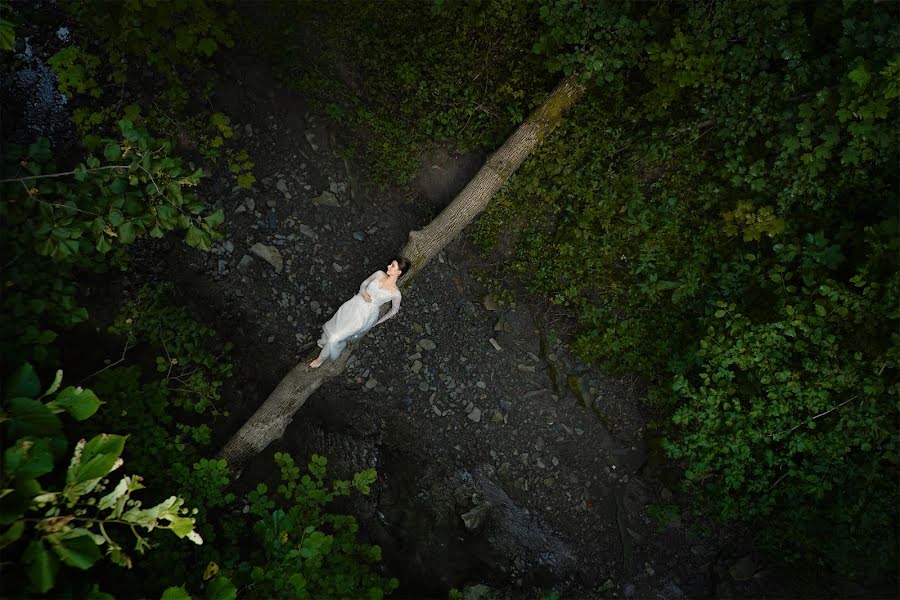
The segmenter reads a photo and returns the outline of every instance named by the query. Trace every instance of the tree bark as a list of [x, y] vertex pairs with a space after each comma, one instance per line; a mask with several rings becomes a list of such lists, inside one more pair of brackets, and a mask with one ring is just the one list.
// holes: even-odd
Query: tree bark
[[[411, 266], [401, 280], [401, 287], [406, 290], [417, 274], [451, 241], [484, 210], [490, 200], [533, 150], [558, 125], [565, 110], [573, 106], [585, 91], [574, 74], [561, 81], [544, 103], [532, 113], [488, 160], [476, 175], [444, 210], [424, 228], [411, 232], [401, 255], [411, 261]], [[297, 411], [326, 378], [341, 374], [355, 344], [349, 345], [337, 362], [329, 362], [317, 369], [308, 368], [308, 364], [316, 355], [317, 351], [302, 361], [287, 374], [257, 411], [225, 445], [218, 456], [227, 461], [232, 475], [238, 476], [247, 460], [267, 447], [269, 443], [281, 437]]]

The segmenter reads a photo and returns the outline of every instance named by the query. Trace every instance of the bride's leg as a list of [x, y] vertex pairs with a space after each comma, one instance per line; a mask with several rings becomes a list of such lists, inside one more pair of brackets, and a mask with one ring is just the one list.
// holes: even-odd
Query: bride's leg
[[309, 363], [310, 368], [317, 368], [322, 365], [326, 357], [327, 358], [331, 351], [329, 344], [325, 344], [322, 349], [318, 357]]

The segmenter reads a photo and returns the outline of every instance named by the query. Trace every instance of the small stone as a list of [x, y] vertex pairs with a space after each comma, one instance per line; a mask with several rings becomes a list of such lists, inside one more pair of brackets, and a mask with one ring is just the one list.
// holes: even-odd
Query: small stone
[[244, 132], [247, 137], [252, 137], [253, 135], [253, 130], [252, 125], [248, 123], [244, 125]]
[[504, 413], [508, 413], [511, 411], [512, 407], [512, 403], [508, 401], [504, 400], [501, 400], [499, 404], [500, 404], [500, 408]]
[[267, 343], [273, 343], [275, 339], [275, 337], [274, 335], [267, 337]]
[[419, 386], [420, 391], [424, 391], [422, 392], [428, 391], [429, 387], [428, 383], [423, 381], [424, 382], [420, 382], [418, 388]]
[[511, 466], [509, 462], [504, 462], [497, 468], [497, 473], [500, 477], [504, 477], [508, 475], [510, 470]]
[[343, 271], [343, 267], [337, 263], [332, 263], [332, 267], [333, 269], [336, 273], [340, 273]]
[[480, 422], [482, 414], [479, 408], [475, 407], [467, 416], [467, 418], [476, 423]]
[[497, 341], [493, 338], [489, 338], [489, 341], [496, 351], [502, 351], [502, 348]]
[[489, 504], [481, 504], [461, 516], [466, 528], [470, 531], [477, 531], [483, 523], [488, 513]]
[[495, 311], [499, 309], [496, 299], [492, 294], [488, 294], [482, 298], [482, 303], [486, 310], [491, 311]]
[[548, 477], [543, 480], [544, 485], [547, 487], [552, 487], [555, 483], [555, 479], [551, 477]]
[[364, 241], [366, 238], [366, 234], [362, 231], [357, 231], [353, 232], [353, 238], [359, 241]]
[[314, 204], [320, 206], [339, 207], [341, 206], [336, 196], [332, 192], [328, 191], [324, 191], [317, 197], [312, 200]]
[[533, 365], [529, 365], [521, 364], [521, 363], [517, 365], [517, 368], [522, 372], [534, 373], [535, 371], [535, 366]]
[[310, 131], [305, 131], [305, 137], [310, 146], [313, 151], [318, 151], [318, 146], [315, 142], [315, 136], [314, 132]]
[[268, 263], [275, 269], [276, 273], [281, 273], [284, 266], [283, 260], [279, 252], [275, 247], [265, 245], [258, 242], [251, 245], [251, 252], [264, 260]]
[[366, 382], [365, 387], [367, 389], [371, 389], [375, 388], [378, 384], [378, 381], [373, 377]]
[[274, 200], [268, 200], [266, 203], [267, 207], [271, 208], [275, 208], [277, 206], [277, 202]]
[[283, 193], [287, 193], [288, 191], [287, 185], [285, 180], [280, 178], [276, 184], [276, 189], [277, 189]]
[[503, 413], [497, 409], [493, 409], [492, 414], [491, 420], [496, 423], [503, 423], [505, 419]]
[[415, 360], [411, 366], [411, 370], [415, 373], [417, 373], [422, 369], [423, 365], [420, 360]]
[[541, 451], [545, 448], [545, 443], [542, 437], [538, 437], [535, 442], [534, 446], [537, 451]]
[[222, 274], [226, 271], [227, 261], [223, 260], [224, 259], [219, 259], [218, 262], [218, 274]]
[[251, 212], [255, 210], [255, 201], [252, 197], [250, 198], [245, 199], [244, 204], [247, 210], [251, 211]]
[[299, 224], [299, 229], [302, 234], [308, 238], [312, 239], [316, 238], [316, 233], [307, 225], [303, 224]]
[[239, 271], [246, 272], [252, 266], [253, 262], [253, 258], [249, 255], [244, 255], [241, 259], [237, 267]]
[[234, 245], [232, 241], [230, 240], [226, 240], [222, 243], [224, 248], [228, 253], [232, 253], [234, 250]]
[[418, 344], [421, 349], [428, 351], [436, 349], [436, 345], [431, 339], [424, 338], [420, 340], [419, 339]]
[[481, 389], [485, 389], [486, 387], [486, 386], [485, 382], [481, 381], [477, 381], [475, 386]]
[[243, 203], [236, 208], [234, 212], [237, 214], [240, 214], [246, 212], [247, 210], [246, 206]]

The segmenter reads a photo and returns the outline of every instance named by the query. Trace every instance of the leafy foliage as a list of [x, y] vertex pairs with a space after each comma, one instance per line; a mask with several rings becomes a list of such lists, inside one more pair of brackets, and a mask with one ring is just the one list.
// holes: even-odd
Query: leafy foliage
[[[58, 413], [67, 413], [78, 421], [88, 420], [102, 404], [92, 391], [70, 386], [60, 390], [63, 372], [57, 371], [54, 381], [43, 393], [34, 368], [27, 362], [7, 380], [2, 420], [5, 424], [5, 439], [14, 441], [4, 452], [2, 474], [0, 478], [0, 522], [6, 529], [0, 537], [0, 548], [20, 547], [29, 591], [45, 594], [55, 586], [60, 563], [83, 570], [88, 569], [101, 559], [103, 546], [111, 561], [119, 566], [132, 567], [132, 561], [119, 542], [108, 532], [122, 526], [130, 528], [136, 542], [135, 550], [141, 554], [150, 546], [138, 530], [168, 529], [177, 536], [201, 545], [202, 539], [194, 530], [194, 521], [183, 506], [184, 500], [174, 495], [154, 506], [145, 509], [131, 494], [143, 488], [141, 477], [125, 475], [113, 487], [108, 476], [123, 464], [121, 457], [126, 441], [124, 436], [104, 433], [76, 444], [64, 476], [64, 483], [60, 489], [50, 477], [64, 456], [67, 443]], [[3, 575], [7, 591], [21, 586], [19, 573]]]
[[[897, 217], [882, 199], [895, 195], [896, 132], [900, 33], [895, 9], [858, 2], [804, 6], [782, 3], [752, 6], [739, 2], [609, 7], [564, 0], [546, 3], [540, 13], [545, 28], [535, 48], [553, 71], [578, 72], [597, 86], [561, 129], [537, 150], [483, 221], [479, 239], [489, 245], [509, 223], [525, 224], [512, 265], [537, 290], [581, 313], [583, 331], [575, 345], [585, 358], [600, 358], [614, 368], [641, 371], [657, 382], [651, 395], [673, 414], [666, 445], [671, 456], [684, 461], [688, 486], [714, 515], [753, 522], [765, 544], [785, 559], [819, 562], [846, 578], [873, 581], [889, 572], [897, 553], [896, 540], [877, 533], [896, 526], [896, 420], [898, 349]], [[858, 548], [878, 542], [880, 561], [864, 559]]]
[[7, 1], [3, 0], [0, 4], [0, 52], [12, 52], [15, 48], [15, 16], [12, 12]]
[[231, 349], [231, 344], [222, 344], [221, 351], [214, 348], [215, 331], [206, 325], [194, 319], [186, 309], [171, 302], [170, 297], [172, 284], [163, 284], [155, 287], [145, 286], [133, 301], [126, 303], [110, 328], [110, 332], [124, 336], [127, 347], [132, 347], [141, 342], [148, 342], [161, 353], [155, 357], [156, 371], [165, 374], [163, 382], [172, 391], [172, 404], [200, 413], [212, 406], [214, 416], [220, 414], [215, 404], [220, 400], [222, 380], [231, 376], [232, 365], [224, 360]]
[[170, 155], [172, 144], [154, 139], [144, 130], [134, 128], [126, 118], [119, 122], [122, 140], [103, 139], [103, 160], [92, 155], [69, 171], [58, 172], [45, 138], [25, 148], [8, 145], [2, 169], [0, 215], [6, 226], [0, 249], [5, 262], [3, 312], [13, 318], [2, 321], [2, 351], [6, 357], [18, 349], [39, 360], [46, 358], [58, 328], [66, 328], [86, 318], [86, 312], [75, 304], [75, 291], [71, 279], [74, 269], [105, 270], [108, 263], [124, 265], [127, 256], [121, 249], [142, 236], [161, 237], [168, 231], [186, 228], [185, 242], [205, 250], [222, 235], [213, 230], [225, 220], [221, 210], [204, 216], [205, 205], [188, 190], [202, 178], [202, 171], [185, 172], [181, 160]]
[[100, 64], [100, 59], [77, 46], [69, 46], [59, 51], [48, 59], [48, 64], [57, 75], [59, 92], [70, 97], [75, 94], [87, 94], [95, 98], [100, 97], [102, 91], [96, 79], [98, 68]]
[[[374, 469], [357, 473], [352, 481], [336, 480], [328, 487], [325, 482], [327, 460], [314, 454], [308, 466], [309, 474], [302, 475], [290, 455], [275, 453], [275, 460], [280, 468], [282, 481], [277, 490], [280, 502], [268, 495], [268, 486], [260, 484], [249, 494], [250, 514], [256, 517], [252, 529], [263, 546], [239, 566], [235, 580], [252, 584], [248, 591], [251, 598], [332, 598], [355, 597], [377, 599], [394, 590], [398, 584], [395, 579], [384, 579], [369, 567], [381, 559], [380, 547], [357, 543], [355, 538], [358, 527], [353, 517], [323, 513], [323, 509], [336, 497], [349, 495], [352, 489], [366, 495], [375, 479]], [[287, 509], [276, 508], [282, 502], [287, 504]]]

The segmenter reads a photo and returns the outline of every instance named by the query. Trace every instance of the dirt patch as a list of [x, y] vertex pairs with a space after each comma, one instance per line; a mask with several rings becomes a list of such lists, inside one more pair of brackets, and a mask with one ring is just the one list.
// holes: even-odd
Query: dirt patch
[[433, 208], [438, 212], [456, 196], [478, 171], [484, 163], [485, 155], [481, 152], [474, 152], [460, 157], [445, 147], [436, 147], [425, 152], [413, 183], [413, 190]]

